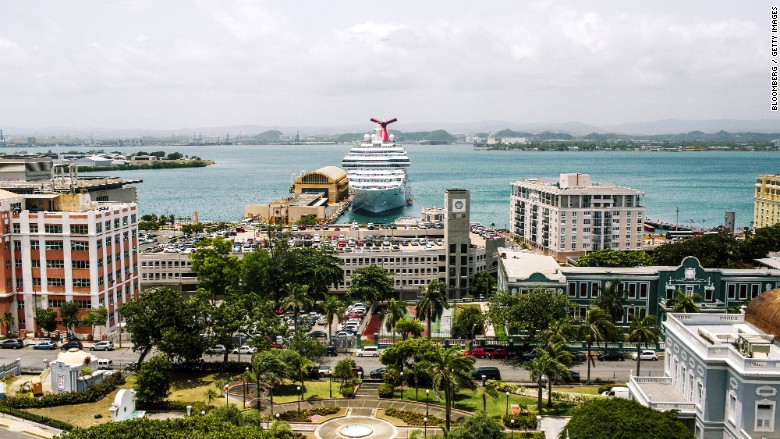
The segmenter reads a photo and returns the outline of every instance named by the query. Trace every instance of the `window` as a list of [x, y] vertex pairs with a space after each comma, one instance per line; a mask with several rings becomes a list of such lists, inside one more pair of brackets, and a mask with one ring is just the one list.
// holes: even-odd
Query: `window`
[[111, 230], [111, 222], [109, 221], [105, 221], [104, 226], [105, 224], [105, 229], [106, 231]]
[[65, 264], [64, 265], [64, 260], [47, 260], [46, 263], [47, 268], [64, 268]]
[[727, 284], [727, 295], [728, 299], [735, 299], [736, 297], [736, 286], [737, 285], [729, 283], [731, 284]]
[[21, 250], [21, 242], [19, 241], [14, 241], [14, 250]]
[[65, 284], [65, 279], [61, 278], [48, 278], [47, 281], [47, 285], [50, 286], [64, 286]]
[[600, 284], [597, 282], [593, 282], [591, 286], [591, 291], [592, 297], [596, 298], [599, 297]]
[[648, 296], [648, 284], [646, 283], [642, 283], [640, 284], [639, 297], [641, 299], [646, 299]]
[[88, 260], [72, 260], [72, 268], [77, 269], [84, 269], [89, 268], [90, 265]]
[[760, 292], [760, 284], [752, 284], [751, 287], [751, 298], [755, 298]]
[[114, 236], [114, 242], [118, 244], [119, 242], [120, 244], [120, 235], [118, 234]]
[[112, 243], [112, 241], [111, 237], [106, 237], [105, 240], [105, 246], [107, 247], [111, 247]]
[[30, 233], [38, 233], [39, 231], [39, 229], [38, 224], [31, 224], [29, 225]]
[[580, 290], [579, 297], [584, 298], [582, 297], [587, 297], [587, 283], [583, 282], [579, 284]]
[[728, 420], [731, 424], [736, 424], [736, 396], [735, 391], [731, 390], [728, 395], [726, 403], [726, 416]]
[[114, 221], [114, 228], [119, 228], [119, 218], [115, 218]]
[[73, 287], [90, 287], [90, 279], [73, 279]]
[[21, 225], [16, 223], [12, 225], [12, 231], [14, 234], [18, 234], [21, 233], [20, 226]]
[[71, 250], [75, 251], [82, 250], [88, 250], [88, 242], [82, 241], [71, 241]]
[[88, 225], [76, 224], [78, 225], [71, 225], [70, 228], [70, 233], [73, 235], [85, 235], [89, 233], [88, 229]]
[[40, 268], [41, 266], [41, 261], [38, 259], [35, 259], [31, 260], [31, 267], [36, 268]]
[[569, 282], [568, 285], [568, 293], [570, 297], [576, 297], [577, 285], [575, 282]]
[[637, 298], [636, 297], [636, 283], [630, 283], [626, 286], [628, 286], [628, 298], [633, 299]]
[[46, 224], [44, 225], [45, 233], [57, 234], [61, 234], [63, 231], [62, 225], [58, 225]]
[[48, 241], [47, 239], [46, 244], [46, 250], [64, 250], [63, 241]]
[[742, 284], [740, 285], [739, 286], [739, 298], [742, 299], [746, 299], [747, 297], [747, 291], [748, 287], [746, 284]]
[[764, 431], [769, 432], [774, 431], [774, 410], [775, 406], [774, 402], [763, 400], [756, 403], [755, 420], [755, 431]]
[[101, 222], [96, 222], [96, 233], [102, 233], [103, 227]]

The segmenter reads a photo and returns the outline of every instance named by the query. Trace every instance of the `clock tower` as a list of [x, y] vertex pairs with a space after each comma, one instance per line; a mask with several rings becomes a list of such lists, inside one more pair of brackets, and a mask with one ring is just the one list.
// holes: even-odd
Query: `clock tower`
[[447, 266], [447, 281], [449, 298], [454, 299], [461, 298], [469, 292], [471, 272], [469, 273], [471, 254], [469, 230], [470, 224], [470, 194], [468, 190], [462, 189], [447, 189], [444, 196], [445, 213], [444, 228], [444, 242], [446, 250]]

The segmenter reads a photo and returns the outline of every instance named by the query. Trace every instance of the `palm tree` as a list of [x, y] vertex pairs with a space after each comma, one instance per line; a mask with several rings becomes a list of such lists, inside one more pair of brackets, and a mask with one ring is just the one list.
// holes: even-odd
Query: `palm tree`
[[429, 361], [423, 359], [416, 361], [406, 368], [412, 375], [415, 383], [415, 400], [419, 402], [419, 386], [421, 379], [426, 378], [431, 379], [430, 372], [431, 365]]
[[[542, 350], [542, 354], [539, 356], [523, 364], [523, 367], [530, 371], [532, 380], [537, 381], [538, 394], [537, 399], [537, 409], [538, 413], [542, 414], [543, 388], [543, 378], [549, 372], [555, 368], [557, 368], [559, 363], [547, 352]], [[565, 366], [561, 365], [559, 366], [565, 368]]]
[[252, 368], [257, 379], [270, 387], [270, 402], [273, 406], [273, 389], [283, 382], [284, 379], [288, 377], [287, 368], [286, 364], [278, 354], [281, 350], [271, 349], [273, 350], [262, 351], [254, 355], [252, 359]]
[[385, 320], [385, 330], [392, 331], [393, 341], [395, 344], [395, 332], [394, 327], [397, 322], [406, 315], [407, 310], [406, 308], [407, 304], [403, 301], [397, 301], [393, 298], [390, 298], [388, 302], [386, 315]]
[[599, 307], [612, 317], [613, 324], [622, 321], [625, 306], [627, 302], [626, 292], [622, 291], [622, 284], [620, 280], [612, 280], [601, 293], [600, 296], [593, 301], [594, 305]]
[[324, 311], [326, 320], [328, 323], [328, 339], [330, 340], [332, 333], [332, 321], [334, 317], [340, 321], [343, 314], [345, 308], [344, 305], [339, 298], [333, 295], [328, 295], [325, 299], [320, 305]]
[[629, 341], [636, 342], [637, 361], [636, 370], [636, 375], [639, 376], [641, 363], [640, 352], [641, 343], [659, 342], [660, 338], [655, 316], [648, 315], [641, 319], [635, 318], [631, 323], [628, 338]]
[[444, 310], [448, 308], [446, 293], [446, 283], [436, 280], [432, 280], [425, 288], [423, 298], [417, 303], [416, 312], [418, 319], [424, 318], [427, 322], [427, 327], [428, 333], [427, 337], [430, 341], [431, 335], [431, 322], [440, 318]]
[[672, 311], [678, 313], [696, 313], [700, 311], [700, 307], [697, 303], [701, 302], [702, 298], [699, 294], [695, 293], [691, 295], [687, 295], [680, 289], [678, 289], [677, 293], [672, 302]]
[[476, 389], [476, 385], [471, 376], [471, 371], [475, 362], [474, 357], [466, 357], [457, 347], [445, 348], [439, 345], [435, 345], [435, 347], [426, 355], [426, 359], [431, 363], [430, 371], [434, 388], [434, 392], [438, 395], [443, 391], [445, 399], [445, 420], [446, 430], [449, 431], [451, 424], [451, 411], [456, 390], [460, 388]]
[[590, 377], [591, 363], [595, 368], [595, 362], [591, 354], [592, 347], [594, 343], [598, 346], [600, 341], [605, 340], [609, 330], [614, 326], [608, 313], [598, 307], [591, 307], [588, 311], [584, 320], [580, 322], [579, 330], [580, 334], [585, 340], [587, 344], [587, 379], [586, 383], [590, 385]]
[[0, 315], [0, 326], [5, 326], [6, 328], [6, 335], [10, 330], [10, 329], [14, 322], [14, 318], [13, 313], [9, 312], [5, 312], [1, 317]]
[[552, 385], [554, 381], [571, 378], [568, 367], [572, 365], [572, 357], [565, 343], [561, 342], [549, 343], [540, 350], [549, 356], [550, 360], [547, 364], [547, 368], [544, 372], [548, 379], [548, 407], [552, 407]]
[[285, 289], [288, 295], [283, 299], [281, 304], [282, 308], [292, 307], [295, 314], [294, 326], [297, 333], [298, 325], [299, 312], [309, 306], [311, 299], [308, 293], [309, 286], [295, 283], [285, 283]]

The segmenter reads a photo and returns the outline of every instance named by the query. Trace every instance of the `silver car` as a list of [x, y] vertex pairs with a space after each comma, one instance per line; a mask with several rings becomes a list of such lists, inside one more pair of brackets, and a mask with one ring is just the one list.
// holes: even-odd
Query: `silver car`
[[90, 346], [90, 351], [112, 351], [114, 350], [114, 346], [113, 342], [109, 341], [100, 341], [96, 343], [91, 347]]

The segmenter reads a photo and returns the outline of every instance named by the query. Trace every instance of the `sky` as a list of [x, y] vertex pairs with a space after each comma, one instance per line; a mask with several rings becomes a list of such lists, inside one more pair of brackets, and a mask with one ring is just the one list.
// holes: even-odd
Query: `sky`
[[521, 123], [573, 121], [601, 125], [668, 119], [780, 119], [770, 111], [770, 7], [780, 2], [707, 0], [634, 2], [618, 1], [532, 1], [398, 0], [390, 2], [344, 1], [167, 0], [85, 1], [3, 0], [0, 4], [0, 128], [82, 127], [169, 129], [239, 125], [284, 126], [329, 126], [359, 123], [370, 117], [394, 117], [415, 123], [505, 121]]

